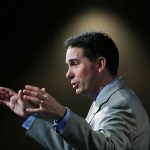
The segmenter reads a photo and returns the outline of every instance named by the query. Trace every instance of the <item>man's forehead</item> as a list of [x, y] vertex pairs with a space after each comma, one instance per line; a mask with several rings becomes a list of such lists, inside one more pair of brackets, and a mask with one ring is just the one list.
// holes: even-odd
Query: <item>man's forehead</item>
[[76, 60], [80, 59], [79, 58], [77, 55], [73, 55], [71, 56], [71, 55], [67, 57], [66, 55], [66, 63]]
[[83, 49], [82, 48], [74, 47], [73, 48], [69, 47], [67, 50], [66, 55], [66, 62], [80, 58], [82, 55], [83, 57]]

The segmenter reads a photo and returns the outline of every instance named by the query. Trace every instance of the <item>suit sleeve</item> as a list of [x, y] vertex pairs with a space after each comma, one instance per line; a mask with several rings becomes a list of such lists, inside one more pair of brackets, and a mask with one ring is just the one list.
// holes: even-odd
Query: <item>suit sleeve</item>
[[42, 145], [47, 149], [50, 150], [55, 150], [53, 149], [60, 150], [72, 150], [72, 148], [66, 143], [65, 142], [62, 138], [63, 137], [61, 137], [57, 134], [56, 133], [53, 127], [52, 128], [52, 123], [48, 120], [47, 120], [40, 118], [37, 117], [31, 126], [27, 131], [27, 135], [31, 137], [41, 144]]
[[97, 112], [94, 117], [90, 124], [90, 125], [82, 118], [72, 112], [69, 120], [62, 135], [63, 138], [73, 147], [78, 150], [92, 150], [90, 149], [99, 150], [117, 150], [132, 149], [131, 144], [136, 130], [135, 117], [132, 113], [132, 109], [128, 103], [120, 101], [117, 105], [106, 105], [109, 107], [105, 107], [101, 109], [103, 110]]
[[109, 103], [96, 113], [93, 119], [89, 125], [84, 119], [73, 112], [71, 111], [70, 117], [67, 124], [66, 125], [62, 134], [61, 135], [57, 135], [55, 131], [51, 126], [50, 122], [48, 121], [43, 120], [39, 118], [35, 120], [35, 121], [31, 127], [27, 132], [27, 134], [28, 134], [35, 139], [45, 147], [48, 149], [52, 149], [52, 150], [56, 149], [61, 150], [70, 150], [74, 149], [81, 150], [92, 150], [90, 149], [99, 150], [118, 150], [131, 149], [130, 144], [132, 141], [133, 136], [135, 132], [135, 117], [132, 113], [132, 109], [128, 103], [124, 101], [121, 100], [114, 104], [113, 103], [109, 104]]

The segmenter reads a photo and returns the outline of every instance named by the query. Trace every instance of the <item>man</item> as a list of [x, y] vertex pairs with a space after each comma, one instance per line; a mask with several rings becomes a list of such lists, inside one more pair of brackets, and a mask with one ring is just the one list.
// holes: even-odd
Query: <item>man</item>
[[0, 87], [0, 95], [1, 99], [0, 103], [5, 105], [11, 108], [13, 112], [14, 112], [22, 117], [28, 117], [26, 121], [24, 122], [23, 127], [27, 129], [27, 134], [36, 140], [48, 149], [57, 150], [111, 150], [149, 150], [149, 120], [146, 112], [141, 102], [134, 92], [127, 84], [124, 78], [117, 76], [119, 57], [118, 49], [110, 36], [102, 32], [85, 32], [67, 39], [65, 43], [66, 50], [66, 62], [68, 66], [66, 77], [70, 79], [72, 87], [75, 89], [76, 93], [92, 99], [93, 103], [85, 120], [67, 107], [63, 106], [59, 103], [49, 94], [43, 89], [29, 85], [26, 85], [24, 90], [17, 93], [5, 87]]

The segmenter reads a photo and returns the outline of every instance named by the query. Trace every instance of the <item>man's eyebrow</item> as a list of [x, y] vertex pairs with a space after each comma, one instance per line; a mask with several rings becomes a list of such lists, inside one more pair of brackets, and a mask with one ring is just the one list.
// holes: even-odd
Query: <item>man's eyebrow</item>
[[71, 61], [80, 61], [76, 58], [72, 58], [72, 59], [69, 60]]
[[76, 58], [72, 58], [68, 60], [65, 62], [67, 65], [67, 62], [78, 62], [80, 61]]

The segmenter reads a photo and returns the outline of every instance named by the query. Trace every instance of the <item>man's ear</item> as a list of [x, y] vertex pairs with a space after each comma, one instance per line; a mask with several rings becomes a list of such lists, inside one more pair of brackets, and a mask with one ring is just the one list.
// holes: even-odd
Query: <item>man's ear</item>
[[97, 62], [98, 72], [102, 72], [106, 66], [106, 61], [105, 57], [99, 57], [97, 60]]

